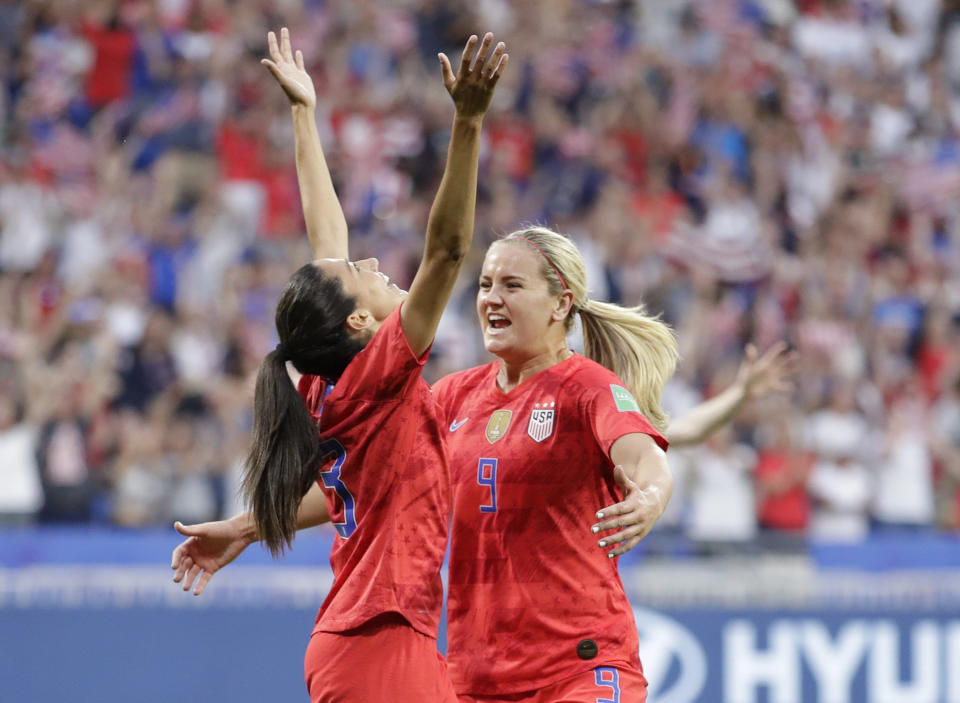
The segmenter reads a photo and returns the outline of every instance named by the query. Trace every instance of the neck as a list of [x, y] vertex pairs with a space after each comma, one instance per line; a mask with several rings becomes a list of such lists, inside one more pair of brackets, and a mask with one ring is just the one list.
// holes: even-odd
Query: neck
[[497, 375], [497, 384], [502, 391], [508, 392], [529, 378], [571, 357], [574, 353], [568, 349], [565, 339], [561, 345], [531, 357], [516, 361], [512, 360], [508, 361], [501, 358], [500, 363], [500, 369]]

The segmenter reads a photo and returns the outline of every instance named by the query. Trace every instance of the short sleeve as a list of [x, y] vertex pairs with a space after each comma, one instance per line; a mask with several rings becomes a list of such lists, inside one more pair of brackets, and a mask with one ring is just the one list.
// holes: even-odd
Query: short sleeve
[[421, 379], [422, 370], [430, 352], [430, 347], [419, 358], [414, 354], [403, 331], [398, 307], [387, 318], [364, 349], [351, 361], [335, 386], [345, 388], [345, 399], [373, 401], [390, 401], [404, 398]]
[[315, 419], [319, 417], [323, 402], [326, 396], [327, 384], [324, 378], [320, 376], [305, 374], [300, 377], [297, 388], [299, 394], [303, 399], [308, 410]]
[[615, 376], [611, 378], [600, 378], [583, 390], [580, 405], [586, 425], [590, 427], [597, 442], [607, 456], [615, 441], [628, 434], [637, 433], [650, 435], [665, 452], [669, 446], [665, 437], [653, 427], [640, 411], [635, 399], [628, 389], [620, 383], [611, 382], [617, 380]]

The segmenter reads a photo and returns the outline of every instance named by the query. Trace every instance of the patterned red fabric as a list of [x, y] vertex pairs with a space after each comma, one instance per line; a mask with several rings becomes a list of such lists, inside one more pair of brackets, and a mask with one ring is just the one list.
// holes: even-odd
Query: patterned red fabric
[[305, 376], [298, 387], [312, 415], [319, 420], [320, 435], [326, 452], [317, 480], [324, 488], [331, 519], [338, 532], [330, 556], [335, 581], [317, 616], [314, 631], [339, 632], [359, 626], [382, 612], [400, 612], [416, 630], [436, 639], [442, 601], [440, 570], [447, 542], [450, 486], [436, 406], [421, 372], [429, 351], [415, 358], [400, 325], [399, 307], [384, 323], [367, 346], [353, 359], [331, 391], [321, 377]]
[[[504, 694], [535, 690], [601, 665], [639, 669], [637, 629], [617, 569], [617, 560], [609, 559], [590, 530], [597, 510], [620, 500], [608, 454], [614, 441], [629, 433], [647, 433], [666, 449], [666, 440], [642, 417], [618, 376], [592, 361], [576, 354], [505, 393], [496, 386], [498, 362], [448, 376], [434, 386], [447, 436], [454, 504], [448, 609], [448, 654], [451, 676], [458, 694]], [[581, 658], [577, 648], [587, 638], [596, 644], [595, 657]]]

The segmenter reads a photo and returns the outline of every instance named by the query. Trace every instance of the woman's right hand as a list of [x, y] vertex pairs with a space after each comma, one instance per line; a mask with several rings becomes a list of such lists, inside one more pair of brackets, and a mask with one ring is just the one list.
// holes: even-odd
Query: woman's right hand
[[282, 28], [279, 46], [274, 32], [268, 32], [268, 43], [270, 58], [261, 59], [261, 63], [267, 67], [285, 92], [292, 106], [302, 106], [312, 109], [316, 107], [316, 92], [311, 78], [305, 70], [302, 52], [298, 49], [294, 55], [292, 51], [288, 28]]
[[442, 67], [444, 84], [455, 105], [458, 116], [467, 118], [482, 117], [490, 106], [496, 85], [510, 57], [505, 53], [506, 47], [503, 42], [498, 43], [491, 55], [490, 49], [494, 41], [494, 34], [487, 32], [478, 48], [478, 39], [476, 35], [472, 35], [467, 42], [461, 60], [458, 72], [454, 74], [448, 57], [442, 53], [438, 54]]
[[194, 581], [199, 576], [193, 595], [200, 595], [212, 577], [218, 570], [232, 562], [255, 538], [246, 515], [239, 515], [231, 519], [190, 525], [184, 525], [178, 521], [174, 523], [175, 530], [188, 538], [173, 550], [171, 568], [176, 571], [173, 580], [177, 583], [183, 582], [183, 591], [189, 591]]

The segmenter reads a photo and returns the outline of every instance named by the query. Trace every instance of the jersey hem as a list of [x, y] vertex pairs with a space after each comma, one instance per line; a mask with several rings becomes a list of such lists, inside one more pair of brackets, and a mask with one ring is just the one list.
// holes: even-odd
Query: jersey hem
[[599, 667], [606, 667], [611, 666], [616, 668], [633, 670], [643, 675], [642, 665], [638, 660], [634, 663], [619, 659], [606, 659], [598, 658], [593, 660], [583, 661], [580, 666], [566, 670], [562, 674], [546, 677], [514, 686], [500, 687], [493, 689], [484, 689], [480, 688], [468, 689], [458, 687], [454, 680], [454, 691], [459, 695], [481, 696], [486, 697], [502, 695], [511, 695], [529, 693], [534, 693], [540, 690], [559, 683]]

